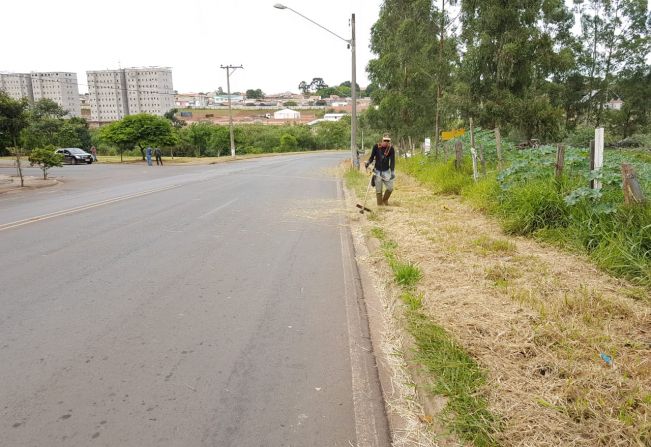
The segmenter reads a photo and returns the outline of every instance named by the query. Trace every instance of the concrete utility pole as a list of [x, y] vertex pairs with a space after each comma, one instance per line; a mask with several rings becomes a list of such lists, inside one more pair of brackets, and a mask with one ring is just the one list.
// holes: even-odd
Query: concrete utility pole
[[352, 160], [354, 168], [358, 170], [360, 166], [359, 157], [357, 150], [356, 140], [357, 122], [357, 94], [356, 89], [357, 85], [356, 80], [356, 50], [355, 15], [353, 12], [351, 19], [351, 31], [352, 33], [350, 43], [352, 57], [351, 94], [352, 103], [351, 118], [351, 150]]
[[232, 106], [231, 102], [230, 79], [230, 75], [235, 72], [238, 68], [243, 69], [242, 65], [238, 66], [228, 65], [221, 65], [219, 68], [226, 69], [227, 77], [227, 92], [228, 96], [229, 118], [230, 141], [231, 155], [233, 157], [235, 157], [235, 149], [234, 134], [233, 125]]

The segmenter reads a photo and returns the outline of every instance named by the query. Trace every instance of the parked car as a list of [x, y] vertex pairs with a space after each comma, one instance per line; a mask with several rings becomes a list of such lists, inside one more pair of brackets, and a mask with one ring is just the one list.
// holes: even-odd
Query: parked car
[[62, 154], [64, 157], [64, 163], [73, 164], [79, 164], [81, 163], [92, 164], [93, 160], [92, 155], [83, 150], [79, 148], [62, 148], [56, 150], [56, 154]]

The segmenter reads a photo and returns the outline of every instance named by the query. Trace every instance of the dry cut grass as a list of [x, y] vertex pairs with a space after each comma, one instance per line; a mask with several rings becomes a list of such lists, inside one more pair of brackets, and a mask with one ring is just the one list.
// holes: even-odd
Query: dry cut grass
[[497, 224], [454, 198], [434, 195], [405, 175], [400, 175], [394, 196], [397, 205], [376, 213], [372, 226], [380, 225], [388, 239], [395, 242], [394, 251], [398, 259], [418, 265], [423, 274], [416, 291], [422, 295], [422, 306], [432, 320], [454, 336], [458, 341], [488, 373], [484, 390], [491, 410], [501, 418], [498, 442], [506, 446], [651, 446], [651, 310], [646, 289], [639, 289], [599, 271], [587, 260], [531, 240], [504, 235]]

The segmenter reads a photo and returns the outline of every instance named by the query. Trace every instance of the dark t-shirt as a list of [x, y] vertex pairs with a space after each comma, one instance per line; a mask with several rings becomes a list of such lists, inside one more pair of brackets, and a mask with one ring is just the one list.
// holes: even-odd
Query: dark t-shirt
[[386, 150], [376, 143], [373, 147], [371, 155], [368, 162], [370, 165], [375, 159], [375, 169], [381, 171], [385, 171], [389, 170], [393, 171], [395, 168], [395, 151], [393, 146], [389, 146]]

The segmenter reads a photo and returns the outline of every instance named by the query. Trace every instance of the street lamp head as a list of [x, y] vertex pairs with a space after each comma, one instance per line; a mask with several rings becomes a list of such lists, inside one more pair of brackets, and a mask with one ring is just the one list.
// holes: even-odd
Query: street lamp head
[[279, 3], [276, 3], [274, 6], [274, 8], [279, 9], [286, 9], [288, 8], [284, 5]]

